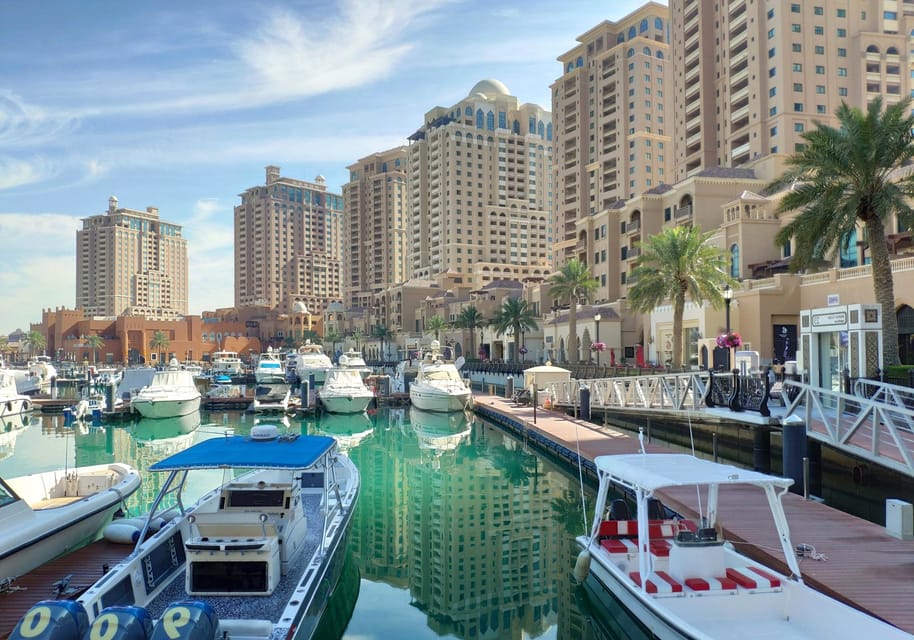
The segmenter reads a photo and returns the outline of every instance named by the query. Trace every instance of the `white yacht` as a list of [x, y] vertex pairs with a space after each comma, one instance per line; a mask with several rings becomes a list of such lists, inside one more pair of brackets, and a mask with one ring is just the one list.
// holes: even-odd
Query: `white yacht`
[[340, 355], [338, 359], [338, 364], [340, 367], [356, 369], [364, 381], [371, 373], [371, 369], [367, 365], [362, 354], [355, 349], [351, 349]]
[[332, 362], [328, 356], [324, 354], [321, 345], [312, 343], [308, 340], [306, 344], [302, 345], [293, 356], [289, 358], [289, 368], [294, 371], [300, 380], [308, 380], [312, 374], [316, 384], [322, 384], [326, 377], [327, 373], [333, 366]]
[[9, 370], [4, 370], [0, 372], [0, 417], [12, 415], [16, 415], [33, 410], [33, 404], [30, 397], [18, 392], [16, 381], [14, 374]]
[[[429, 351], [419, 364], [416, 378], [409, 386], [411, 404], [420, 410], [445, 412], [452, 411], [465, 411], [469, 406], [472, 392], [460, 375], [457, 364], [445, 360], [440, 351], [440, 342], [433, 340]], [[462, 366], [462, 358], [457, 361]]]
[[254, 372], [255, 379], [258, 384], [283, 384], [287, 382], [282, 360], [278, 352], [274, 352], [271, 346], [267, 351], [259, 356]]
[[131, 400], [131, 407], [144, 417], [153, 418], [165, 418], [182, 416], [198, 411], [201, 403], [201, 393], [197, 388], [192, 374], [186, 371], [176, 370], [157, 371], [150, 384], [139, 391]]
[[244, 368], [243, 364], [237, 352], [227, 351], [217, 351], [212, 354], [212, 363], [210, 371], [214, 377], [221, 375], [235, 376], [243, 374]]
[[371, 390], [367, 388], [357, 369], [338, 367], [329, 370], [324, 383], [317, 393], [322, 404], [327, 412], [351, 414], [364, 412], [367, 408], [374, 396]]

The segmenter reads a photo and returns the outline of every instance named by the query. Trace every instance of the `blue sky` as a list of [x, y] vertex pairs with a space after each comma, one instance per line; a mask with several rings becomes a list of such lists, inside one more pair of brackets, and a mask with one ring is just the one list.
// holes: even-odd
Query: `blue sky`
[[345, 167], [368, 154], [403, 144], [433, 106], [450, 106], [462, 99], [479, 80], [496, 77], [520, 100], [550, 108], [549, 86], [562, 72], [556, 57], [574, 47], [578, 36], [604, 20], [619, 20], [643, 3], [634, 1], [552, 0], [489, 2], [474, 0], [362, 0], [279, 2], [216, 0], [138, 2], [108, 1], [4, 0], [0, 10], [0, 334], [40, 321], [42, 308], [75, 306], [75, 234], [84, 217], [103, 213], [112, 194], [128, 209], [158, 206], [162, 219], [184, 225], [191, 267], [189, 313], [233, 304], [233, 250], [232, 211], [242, 190], [264, 183], [264, 166], [276, 163], [285, 176], [309, 180], [323, 174], [331, 191], [339, 192], [347, 177]]

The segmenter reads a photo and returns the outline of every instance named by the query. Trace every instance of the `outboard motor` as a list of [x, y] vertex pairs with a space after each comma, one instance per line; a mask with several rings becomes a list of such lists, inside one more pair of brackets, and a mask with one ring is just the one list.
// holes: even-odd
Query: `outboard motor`
[[211, 605], [203, 601], [193, 600], [175, 601], [168, 606], [157, 623], [153, 632], [152, 640], [213, 640], [217, 636], [219, 625], [218, 617]]
[[150, 640], [153, 630], [153, 623], [151, 617], [145, 608], [133, 605], [113, 606], [104, 608], [93, 621], [89, 631], [89, 638], [102, 638], [106, 640]]
[[10, 635], [8, 640], [82, 640], [89, 628], [88, 615], [83, 605], [77, 601], [69, 600], [46, 600], [39, 602], [32, 606], [20, 620]]

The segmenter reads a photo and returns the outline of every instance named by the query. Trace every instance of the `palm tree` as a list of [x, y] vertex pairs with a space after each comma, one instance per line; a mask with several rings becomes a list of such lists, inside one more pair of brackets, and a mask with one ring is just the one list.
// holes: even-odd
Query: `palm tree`
[[884, 109], [880, 96], [868, 104], [866, 113], [843, 102], [836, 112], [837, 128], [822, 124], [803, 134], [804, 148], [787, 159], [787, 170], [768, 188], [777, 189], [792, 185], [779, 203], [778, 212], [800, 211], [799, 215], [779, 231], [776, 240], [779, 245], [787, 246], [792, 238], [796, 242], [791, 263], [792, 271], [807, 268], [826, 257], [832, 257], [847, 246], [858, 225], [862, 226], [869, 245], [876, 302], [881, 303], [884, 352], [883, 367], [899, 363], [898, 336], [893, 277], [885, 236], [886, 221], [896, 214], [907, 229], [914, 221], [914, 216], [907, 200], [914, 195], [914, 173], [896, 177], [895, 170], [914, 161], [914, 116], [910, 115], [911, 99], [907, 98]]
[[331, 358], [336, 352], [336, 344], [342, 340], [342, 336], [335, 330], [331, 330], [326, 333], [324, 337], [324, 341], [331, 343]]
[[493, 327], [499, 337], [512, 328], [518, 348], [514, 351], [512, 361], [517, 362], [518, 358], [521, 337], [524, 332], [537, 329], [536, 316], [526, 300], [519, 298], [510, 297], [505, 299], [492, 322]]
[[98, 335], [89, 335], [85, 340], [85, 345], [89, 348], [93, 350], [94, 357], [93, 361], [94, 365], [98, 363], [98, 350], [103, 347], [105, 343], [103, 338]]
[[632, 273], [635, 283], [628, 289], [628, 301], [632, 309], [644, 313], [649, 312], [669, 299], [673, 305], [673, 341], [672, 366], [677, 368], [682, 366], [683, 336], [683, 314], [687, 297], [699, 305], [706, 299], [717, 309], [724, 304], [723, 289], [725, 285], [733, 287], [738, 283], [730, 277], [726, 270], [728, 259], [725, 251], [708, 243], [712, 233], [703, 234], [699, 227], [687, 226], [666, 227], [646, 241], [639, 243], [642, 253]]
[[392, 337], [392, 334], [388, 327], [384, 325], [376, 325], [372, 330], [372, 335], [380, 340], [380, 361], [385, 362], [385, 349], [384, 351], [385, 341], [389, 341]]
[[159, 362], [164, 364], [164, 353], [168, 350], [170, 343], [166, 333], [160, 330], [154, 332], [153, 336], [150, 342], [151, 349], [158, 352], [160, 356]]
[[471, 348], [469, 352], [472, 358], [476, 356], [475, 333], [475, 329], [486, 327], [486, 321], [475, 307], [471, 305], [463, 308], [457, 318], [455, 324], [456, 327], [468, 329], [470, 334], [470, 340]]
[[446, 328], [448, 324], [442, 317], [436, 315], [426, 320], [426, 331], [434, 334], [436, 340], [440, 340], [440, 331]]
[[572, 258], [562, 265], [557, 272], [553, 273], [548, 280], [551, 285], [549, 295], [557, 299], [567, 301], [569, 305], [569, 351], [572, 363], [580, 363], [580, 354], [576, 323], [577, 315], [577, 303], [587, 299], [595, 291], [599, 284], [597, 280], [593, 277], [587, 265], [581, 262], [576, 258]]
[[356, 350], [360, 352], [360, 341], [364, 339], [364, 335], [361, 328], [356, 328], [353, 333], [352, 336], [356, 343]]
[[27, 343], [30, 355], [34, 355], [33, 351], [44, 350], [47, 344], [46, 339], [40, 331], [32, 330], [27, 333], [24, 341]]

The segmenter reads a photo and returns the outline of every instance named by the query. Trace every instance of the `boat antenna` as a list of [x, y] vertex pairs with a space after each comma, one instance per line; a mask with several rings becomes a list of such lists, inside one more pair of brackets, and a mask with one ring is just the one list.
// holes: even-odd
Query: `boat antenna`
[[579, 478], [579, 490], [582, 506], [582, 517], [583, 533], [586, 535], [588, 531], [587, 520], [587, 512], [585, 495], [583, 477], [582, 460], [580, 447], [579, 428], [579, 421], [575, 419], [575, 433], [576, 447], [577, 463]]

